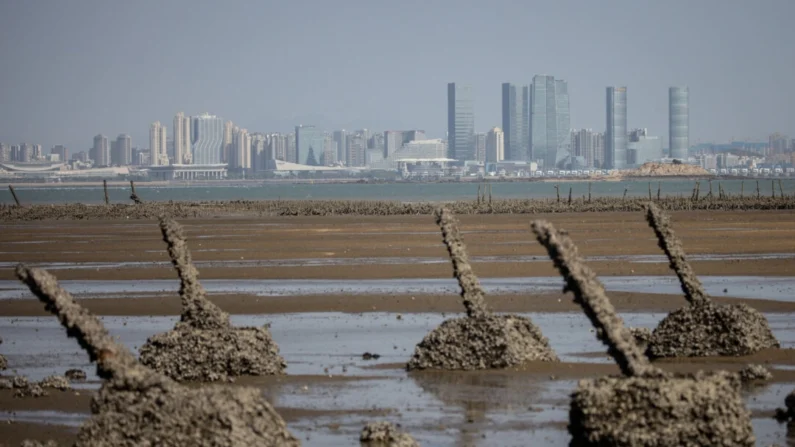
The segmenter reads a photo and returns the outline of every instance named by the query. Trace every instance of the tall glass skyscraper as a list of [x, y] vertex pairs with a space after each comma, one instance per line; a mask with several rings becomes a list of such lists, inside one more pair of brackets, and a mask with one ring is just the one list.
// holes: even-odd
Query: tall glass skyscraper
[[530, 91], [529, 86], [509, 83], [502, 83], [502, 129], [504, 133], [504, 139], [505, 159], [513, 161], [528, 161], [530, 154]]
[[213, 115], [206, 114], [206, 113], [192, 118], [193, 123], [191, 127], [191, 141], [192, 163], [201, 165], [206, 164], [221, 164], [224, 147], [224, 120], [220, 117]]
[[567, 82], [547, 75], [535, 75], [530, 90], [530, 158], [533, 160], [542, 159], [544, 169], [555, 169], [561, 161], [569, 156], [571, 145], [569, 99]]
[[472, 88], [467, 85], [458, 85], [455, 83], [448, 83], [448, 157], [458, 160], [475, 160], [474, 134], [474, 105]]
[[605, 167], [608, 169], [625, 169], [627, 161], [627, 94], [626, 87], [607, 87], [606, 92], [606, 121], [605, 144]]
[[300, 125], [295, 127], [296, 141], [296, 159], [298, 164], [309, 164], [310, 148], [314, 159], [314, 163], [318, 164], [320, 156], [324, 152], [325, 136], [324, 132], [312, 125], [305, 126]]
[[688, 157], [689, 141], [689, 87], [669, 87], [669, 138], [670, 158], [679, 159], [685, 159]]

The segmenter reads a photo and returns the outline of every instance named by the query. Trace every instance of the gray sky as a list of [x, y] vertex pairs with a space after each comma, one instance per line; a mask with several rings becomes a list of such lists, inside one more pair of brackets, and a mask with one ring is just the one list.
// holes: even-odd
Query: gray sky
[[475, 89], [476, 129], [481, 132], [501, 123], [500, 84], [505, 81], [529, 83], [534, 74], [549, 74], [569, 81], [572, 128], [605, 129], [605, 86], [627, 85], [629, 127], [648, 127], [653, 135], [667, 136], [667, 88], [672, 85], [690, 86], [691, 143], [749, 137], [760, 139], [775, 131], [795, 133], [795, 0], [585, 0], [579, 1], [491, 0], [340, 0], [228, 1], [206, 0], [0, 0], [0, 142], [12, 143], [65, 144], [73, 151], [89, 148], [94, 134], [130, 133], [134, 146], [148, 146], [148, 125], [157, 119], [170, 125], [176, 112], [217, 114], [253, 131], [286, 131], [299, 122], [332, 128], [425, 129], [431, 137], [443, 137], [446, 129], [446, 82], [470, 83]]

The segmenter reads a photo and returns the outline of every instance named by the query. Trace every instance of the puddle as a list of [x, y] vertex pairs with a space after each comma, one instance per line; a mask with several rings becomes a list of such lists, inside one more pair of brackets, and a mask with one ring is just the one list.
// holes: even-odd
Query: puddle
[[[369, 294], [376, 295], [437, 294], [457, 295], [459, 290], [454, 279], [439, 278], [415, 279], [344, 280], [258, 280], [250, 279], [228, 280], [203, 279], [202, 283], [209, 294], [250, 294], [260, 296], [331, 295]], [[740, 298], [778, 300], [789, 302], [795, 300], [795, 277], [721, 276], [700, 276], [708, 295]], [[177, 293], [179, 286], [178, 280], [90, 280], [64, 280], [59, 283], [70, 292], [82, 298], [100, 295], [104, 298], [114, 296], [124, 300], [124, 294], [159, 293]], [[655, 294], [682, 294], [677, 277], [671, 276], [607, 276], [600, 278], [608, 291], [633, 292]], [[483, 278], [481, 282], [485, 290], [491, 294], [548, 293], [562, 290], [563, 282], [559, 276], [550, 277], [498, 278]], [[29, 290], [17, 281], [1, 280], [0, 285], [0, 299], [32, 299]]]

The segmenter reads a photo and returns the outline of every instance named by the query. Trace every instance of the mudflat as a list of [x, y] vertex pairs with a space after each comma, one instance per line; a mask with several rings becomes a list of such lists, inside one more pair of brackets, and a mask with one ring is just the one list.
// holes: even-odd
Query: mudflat
[[[235, 385], [259, 386], [305, 445], [353, 444], [364, 420], [384, 419], [399, 423], [425, 445], [477, 444], [483, 439], [505, 445], [531, 440], [544, 445], [567, 445], [566, 420], [568, 396], [578, 379], [617, 373], [582, 316], [542, 248], [529, 231], [530, 219], [543, 218], [568, 231], [587, 262], [604, 281], [615, 309], [653, 327], [660, 315], [685, 305], [672, 271], [642, 213], [617, 213], [463, 215], [458, 218], [474, 271], [483, 281], [489, 307], [498, 312], [533, 313], [555, 349], [565, 358], [558, 364], [536, 363], [504, 371], [406, 373], [405, 366], [413, 347], [438, 320], [424, 321], [434, 314], [459, 314], [463, 311], [441, 235], [431, 216], [351, 216], [182, 219], [190, 249], [210, 299], [229, 314], [277, 321], [272, 331], [288, 365], [287, 377], [239, 378]], [[37, 221], [0, 224], [0, 318], [6, 331], [0, 353], [7, 354], [10, 370], [61, 374], [69, 367], [80, 366], [90, 374], [93, 369], [74, 342], [66, 339], [52, 316], [14, 279], [13, 266], [20, 261], [48, 269], [89, 310], [100, 315], [126, 317], [109, 330], [132, 348], [159, 330], [163, 317], [179, 315], [178, 282], [155, 221]], [[765, 445], [785, 440], [787, 428], [772, 421], [773, 411], [795, 385], [795, 338], [789, 325], [795, 304], [795, 211], [672, 211], [672, 223], [694, 266], [717, 303], [744, 303], [768, 315], [778, 315], [772, 326], [784, 346], [747, 357], [667, 360], [658, 363], [663, 369], [681, 372], [718, 368], [736, 371], [752, 363], [766, 364], [775, 377], [763, 388], [748, 388], [744, 395], [752, 410], [757, 438]], [[89, 379], [88, 387], [39, 398], [15, 398], [10, 390], [0, 391], [0, 407], [9, 423], [0, 424], [0, 441], [14, 446], [26, 438], [72, 442], [76, 426], [60, 423], [43, 424], [52, 414], [67, 415], [75, 422], [89, 416], [91, 394], [98, 383]], [[364, 350], [380, 354], [380, 360], [362, 360]], [[756, 295], [764, 287], [773, 292]]]

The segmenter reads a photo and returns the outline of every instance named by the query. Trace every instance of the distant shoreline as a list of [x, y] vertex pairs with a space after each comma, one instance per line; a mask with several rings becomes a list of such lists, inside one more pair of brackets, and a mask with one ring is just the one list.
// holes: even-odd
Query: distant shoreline
[[[255, 179], [245, 180], [241, 179], [204, 181], [135, 181], [135, 185], [142, 188], [153, 187], [212, 187], [251, 186], [275, 184], [399, 184], [480, 183], [573, 183], [634, 181], [707, 180], [760, 180], [786, 178], [792, 177], [741, 177], [733, 176], [721, 177], [715, 176], [669, 175], [667, 176], [610, 176], [588, 177], [534, 178], [508, 178], [486, 177], [481, 179], [477, 178], [469, 178], [421, 182], [417, 181], [375, 180], [349, 179], [291, 179], [287, 180], [273, 179]], [[91, 181], [77, 182], [59, 182], [55, 183], [39, 182], [13, 182], [1, 181], [0, 188], [6, 188], [10, 185], [20, 188], [39, 188], [46, 189], [69, 188], [93, 188], [102, 187], [102, 182]], [[106, 182], [109, 188], [129, 187], [129, 181], [121, 181], [115, 180]]]

